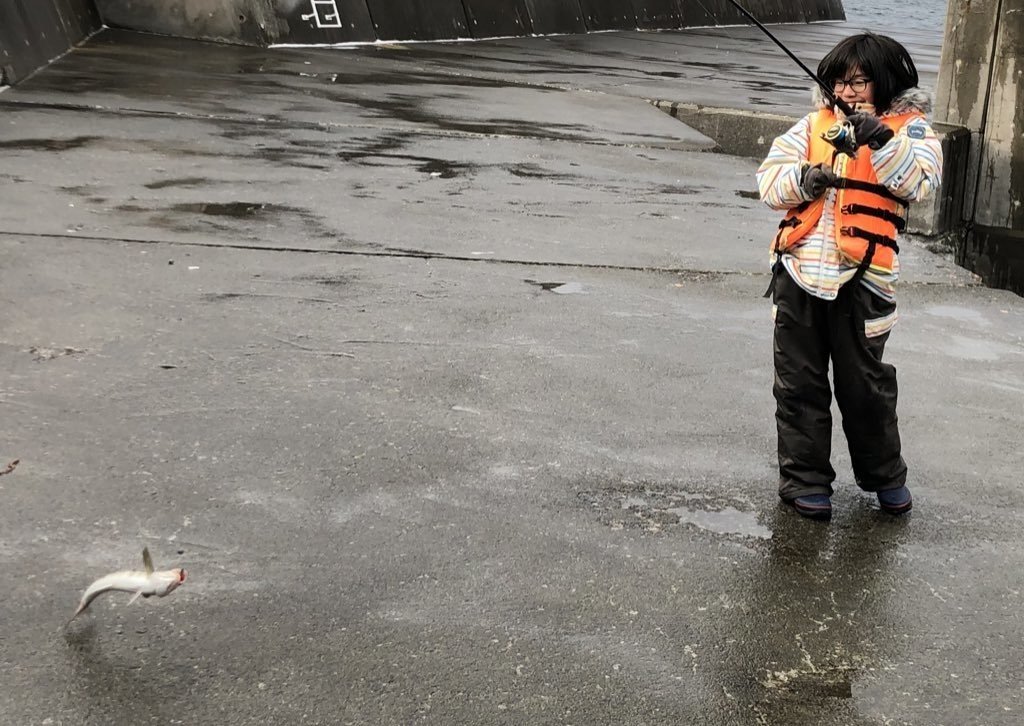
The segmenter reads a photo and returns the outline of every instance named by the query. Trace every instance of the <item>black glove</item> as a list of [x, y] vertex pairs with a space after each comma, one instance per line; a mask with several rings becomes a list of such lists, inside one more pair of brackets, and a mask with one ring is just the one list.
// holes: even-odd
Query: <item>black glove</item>
[[813, 199], [817, 199], [825, 192], [826, 188], [835, 186], [838, 181], [838, 177], [834, 173], [831, 168], [821, 164], [805, 167], [801, 181], [801, 186], [804, 192]]
[[889, 127], [885, 126], [877, 116], [863, 112], [857, 112], [847, 117], [854, 129], [857, 146], [867, 144], [871, 150], [878, 150], [894, 137], [894, 132]]

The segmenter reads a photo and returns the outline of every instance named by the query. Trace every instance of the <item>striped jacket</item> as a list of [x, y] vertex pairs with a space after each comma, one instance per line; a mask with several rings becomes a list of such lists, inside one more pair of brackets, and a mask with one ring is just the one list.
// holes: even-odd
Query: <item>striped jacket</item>
[[[942, 162], [941, 142], [925, 119], [921, 117], [907, 122], [887, 145], [871, 153], [871, 161], [879, 181], [896, 195], [911, 202], [923, 200], [938, 188], [941, 180]], [[831, 211], [836, 189], [826, 191], [826, 209], [814, 230], [783, 255], [782, 262], [791, 277], [809, 293], [825, 300], [835, 299], [841, 285], [853, 278], [856, 267], [841, 257], [835, 241], [835, 219]], [[761, 199], [772, 209], [789, 210], [809, 200], [799, 184], [808, 156], [811, 115], [807, 115], [773, 142], [770, 152], [756, 173]], [[931, 110], [930, 96], [925, 92], [914, 87], [893, 100], [888, 114], [898, 115], [916, 111], [926, 114]], [[899, 276], [898, 258], [890, 275], [868, 270], [862, 281], [871, 291], [889, 300], [894, 299], [895, 284]], [[819, 106], [827, 104], [816, 89], [815, 98]]]

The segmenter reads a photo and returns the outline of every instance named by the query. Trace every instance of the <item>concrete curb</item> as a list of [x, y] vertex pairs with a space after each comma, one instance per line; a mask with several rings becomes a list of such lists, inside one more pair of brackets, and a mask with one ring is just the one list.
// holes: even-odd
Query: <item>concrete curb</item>
[[[716, 145], [712, 151], [761, 160], [767, 154], [773, 140], [791, 127], [800, 118], [747, 110], [702, 106], [697, 104], [648, 99], [649, 103], [715, 141]], [[926, 203], [912, 206], [906, 232], [930, 237], [958, 234], [963, 225], [963, 175], [970, 152], [971, 136], [966, 128], [944, 124], [934, 124], [935, 131], [942, 137], [944, 160], [944, 182], [942, 191]]]
[[648, 99], [649, 103], [715, 141], [716, 145], [715, 151], [732, 155], [754, 158], [763, 158], [768, 151], [773, 140], [799, 120], [795, 117], [728, 108], [702, 106], [698, 104]]

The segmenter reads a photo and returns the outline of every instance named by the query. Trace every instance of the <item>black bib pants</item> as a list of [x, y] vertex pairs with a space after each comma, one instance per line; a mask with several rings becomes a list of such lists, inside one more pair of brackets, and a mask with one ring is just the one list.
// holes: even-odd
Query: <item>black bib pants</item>
[[897, 421], [897, 384], [895, 367], [881, 361], [889, 332], [867, 338], [864, 322], [882, 318], [895, 312], [895, 303], [884, 300], [855, 280], [841, 286], [836, 301], [823, 300], [805, 292], [783, 268], [777, 272], [773, 297], [777, 308], [774, 332], [774, 395], [777, 402], [778, 453], [780, 476], [780, 496], [786, 500], [810, 494], [831, 494], [836, 473], [830, 462], [832, 434], [831, 395], [828, 372], [832, 361], [834, 388], [858, 486], [869, 493], [898, 488], [906, 483], [907, 468], [903, 459]]

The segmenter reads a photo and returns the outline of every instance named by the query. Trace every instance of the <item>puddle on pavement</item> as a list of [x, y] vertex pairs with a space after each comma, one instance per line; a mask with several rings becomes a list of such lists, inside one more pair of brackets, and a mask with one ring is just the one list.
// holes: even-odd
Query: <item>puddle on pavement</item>
[[59, 357], [79, 355], [87, 352], [83, 349], [67, 346], [60, 348], [50, 348], [34, 346], [25, 351], [34, 356], [34, 360], [38, 362], [52, 360]]
[[598, 511], [600, 519], [614, 529], [639, 528], [649, 532], [665, 532], [680, 525], [693, 527], [715, 535], [761, 540], [771, 540], [773, 531], [759, 522], [756, 512], [739, 508], [745, 504], [740, 500], [716, 494], [687, 491], [682, 489], [660, 487], [656, 489], [645, 485], [628, 484], [615, 488], [579, 492], [578, 499]]
[[183, 178], [174, 178], [156, 181], [145, 184], [145, 188], [156, 190], [174, 187], [191, 187], [209, 184], [211, 180], [204, 177], [185, 177]]
[[852, 679], [857, 676], [856, 668], [839, 666], [809, 673], [795, 669], [791, 671], [775, 671], [760, 683], [766, 689], [786, 692], [792, 695], [806, 697], [852, 699]]
[[623, 501], [621, 507], [624, 509], [639, 509], [646, 508], [648, 505], [647, 501], [641, 497], [637, 496], [627, 496]]
[[675, 507], [664, 510], [679, 517], [679, 522], [692, 524], [702, 529], [721, 534], [733, 534], [754, 537], [762, 539], [771, 539], [772, 531], [758, 523], [754, 513], [741, 511], [730, 506], [718, 511], [709, 511], [684, 507]]
[[486, 165], [466, 162], [458, 162], [439, 158], [400, 153], [394, 151], [406, 143], [406, 139], [389, 139], [375, 140], [364, 148], [338, 152], [335, 156], [344, 161], [372, 167], [396, 166], [392, 160], [412, 162], [417, 170], [436, 178], [448, 179], [471, 174], [486, 168], [500, 168], [515, 176], [524, 179], [540, 179], [563, 182], [577, 179], [576, 175], [548, 171], [536, 164], [528, 163]]
[[447, 179], [454, 178], [463, 174], [470, 168], [470, 165], [457, 163], [439, 159], [430, 159], [425, 161], [417, 167], [418, 171], [428, 174], [433, 177]]
[[552, 292], [556, 294], [586, 294], [586, 291], [582, 284], [577, 282], [546, 282], [527, 279], [524, 282], [541, 288], [542, 290]]
[[934, 305], [925, 309], [926, 313], [933, 316], [951, 319], [959, 322], [978, 327], [989, 327], [991, 324], [981, 312], [972, 309], [951, 305]]
[[664, 184], [655, 188], [653, 192], [658, 195], [693, 195], [699, 193], [707, 187], [696, 187], [671, 184]]
[[78, 136], [65, 139], [16, 139], [0, 141], [0, 149], [5, 149], [31, 151], [63, 151], [76, 149], [101, 140], [100, 136]]
[[576, 175], [548, 171], [536, 164], [530, 163], [518, 163], [518, 164], [503, 166], [507, 171], [514, 176], [527, 179], [542, 179], [560, 181], [566, 181], [578, 179]]
[[[375, 94], [371, 96], [356, 96], [341, 98], [325, 96], [325, 100], [353, 104], [375, 115], [450, 132], [568, 141], [591, 141], [591, 131], [584, 123], [548, 123], [532, 122], [523, 118], [492, 118], [476, 120], [468, 119], [463, 116], [446, 116], [427, 107], [430, 100], [404, 94], [392, 94], [383, 99]], [[552, 89], [530, 87], [538, 93], [561, 93]]]
[[240, 227], [234, 222], [260, 220], [280, 229], [301, 228], [304, 232], [318, 237], [336, 239], [343, 237], [339, 232], [326, 225], [323, 220], [308, 209], [272, 203], [240, 201], [226, 202], [196, 202], [180, 203], [167, 207], [148, 207], [137, 203], [123, 204], [116, 207], [116, 211], [148, 215], [146, 222], [149, 226], [185, 233], [215, 229], [227, 233], [239, 231]]
[[185, 203], [174, 205], [171, 209], [178, 212], [188, 212], [206, 215], [239, 218], [248, 218], [268, 213], [274, 213], [293, 210], [274, 204], [246, 202], [231, 202], [227, 203]]
[[59, 189], [64, 192], [81, 196], [85, 196], [92, 192], [92, 187], [85, 185], [68, 185], [66, 186], [60, 186]]
[[149, 208], [136, 204], [124, 204], [117, 207], [117, 211], [128, 212], [148, 212], [156, 214], [199, 214], [207, 216], [247, 219], [265, 215], [284, 213], [293, 213], [301, 211], [294, 208], [269, 203], [247, 202], [236, 201], [223, 203], [206, 202], [188, 203], [179, 203], [167, 208]]
[[457, 162], [439, 158], [397, 153], [389, 153], [374, 149], [338, 152], [337, 157], [344, 161], [367, 167], [399, 167], [395, 162], [409, 162], [415, 165], [416, 170], [433, 178], [449, 179], [467, 175], [477, 170], [478, 165], [462, 162]]
[[354, 282], [357, 278], [351, 275], [304, 275], [295, 278], [297, 281], [313, 283], [319, 285], [330, 287], [346, 286]]
[[973, 338], [960, 335], [948, 335], [939, 348], [945, 355], [963, 360], [992, 362], [997, 361], [1005, 357], [1017, 357], [1022, 354], [1018, 347], [1000, 342]]

